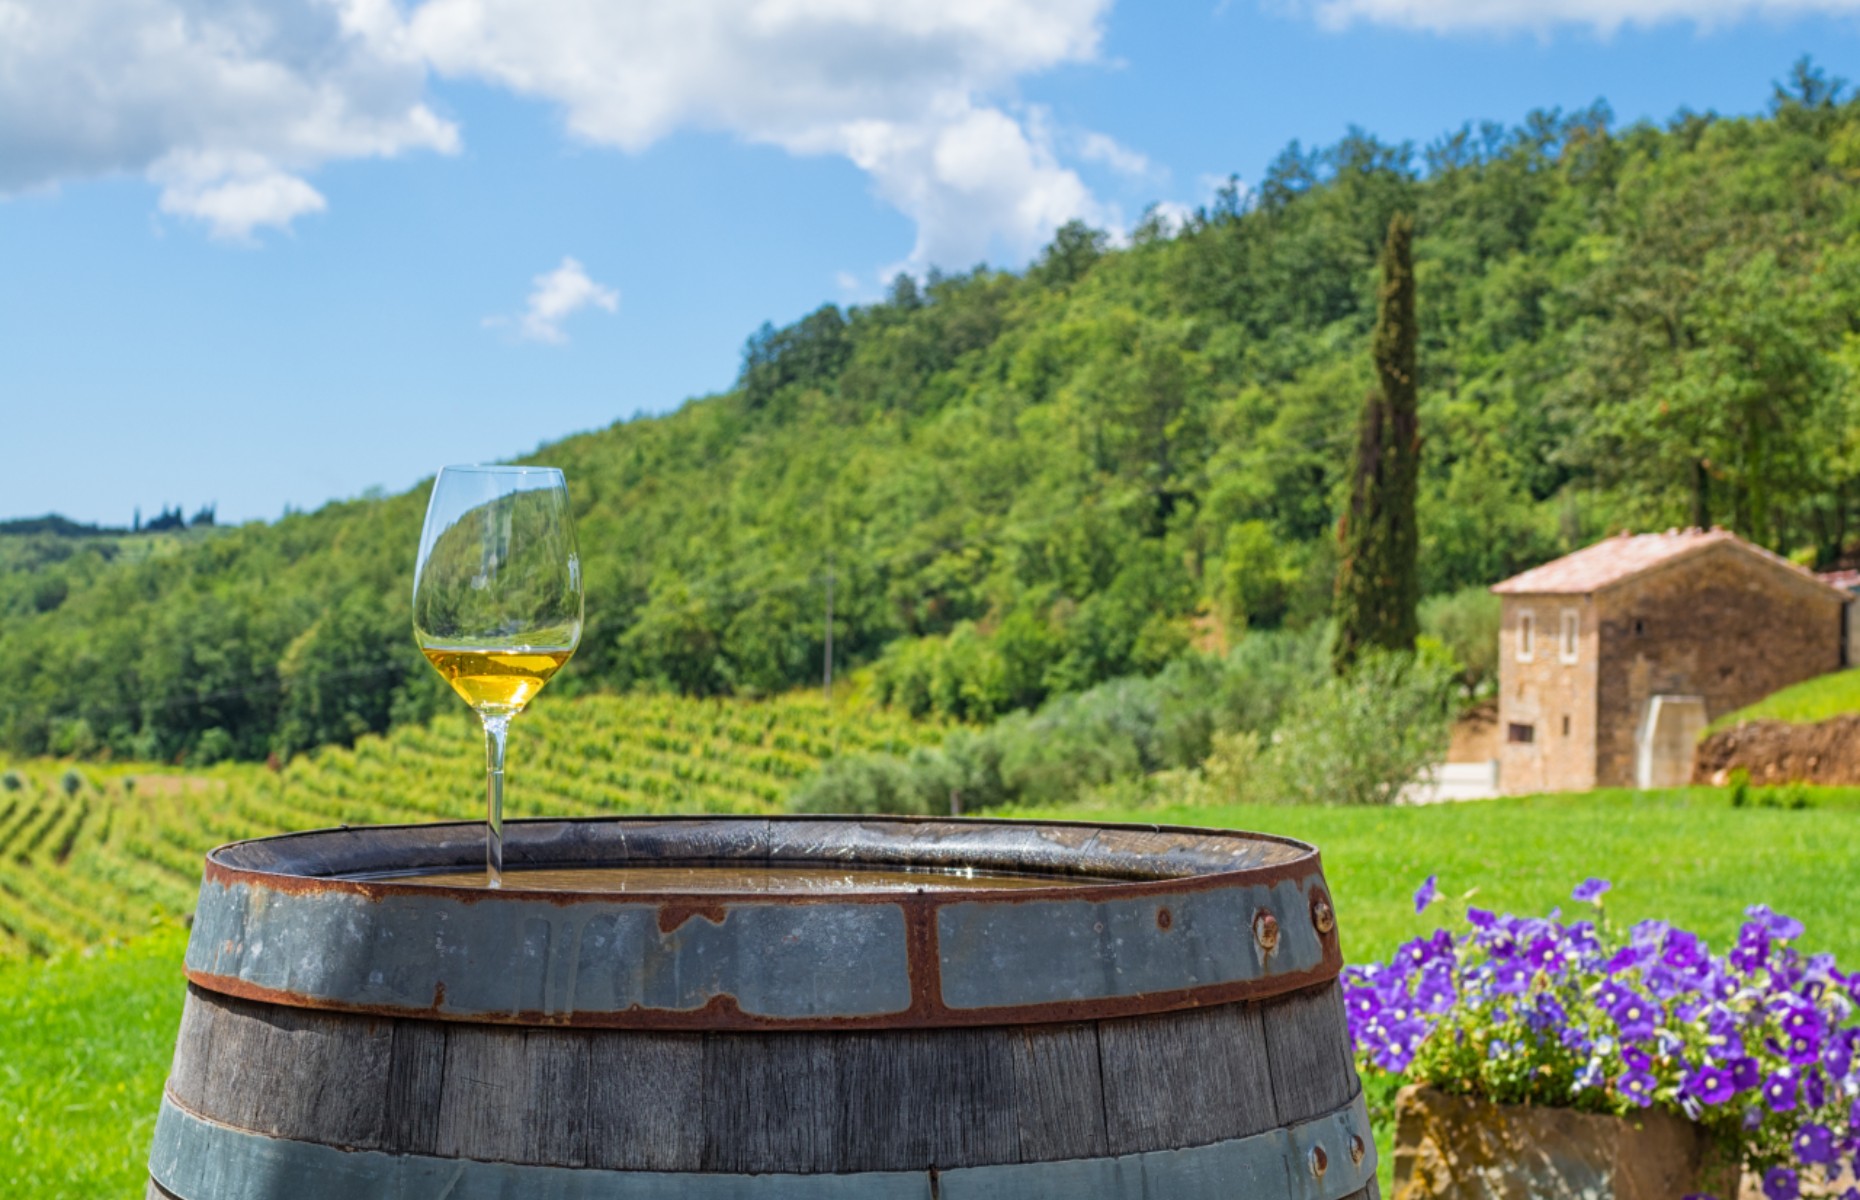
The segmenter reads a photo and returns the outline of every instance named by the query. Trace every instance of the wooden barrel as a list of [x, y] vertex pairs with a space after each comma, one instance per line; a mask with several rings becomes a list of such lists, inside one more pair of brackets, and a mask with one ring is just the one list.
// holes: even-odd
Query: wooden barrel
[[452, 887], [381, 876], [480, 863], [483, 827], [473, 824], [338, 829], [238, 843], [210, 853], [187, 956], [188, 998], [151, 1152], [149, 1196], [193, 1200], [1336, 1200], [1376, 1196], [1373, 1142], [1339, 1000], [1337, 927], [1316, 851], [1285, 838], [1170, 827], [983, 821], [665, 818], [510, 822], [505, 849], [510, 867], [632, 864], [822, 864], [1031, 872], [1049, 877], [1041, 886], [779, 894], [610, 893]]

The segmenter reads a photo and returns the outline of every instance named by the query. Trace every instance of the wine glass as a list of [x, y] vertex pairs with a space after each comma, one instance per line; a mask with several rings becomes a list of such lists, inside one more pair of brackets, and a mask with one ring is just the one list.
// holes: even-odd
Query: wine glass
[[428, 660], [481, 718], [487, 741], [487, 885], [501, 887], [503, 864], [503, 771], [508, 724], [575, 653], [583, 622], [582, 580], [565, 477], [555, 468], [514, 466], [452, 466], [442, 469], [432, 488], [415, 569], [413, 612], [414, 637]]

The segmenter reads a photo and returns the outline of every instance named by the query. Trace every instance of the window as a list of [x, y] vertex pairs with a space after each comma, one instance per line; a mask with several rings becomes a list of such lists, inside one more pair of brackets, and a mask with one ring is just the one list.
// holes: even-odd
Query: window
[[1515, 744], [1533, 744], [1535, 739], [1534, 725], [1514, 722], [1508, 724], [1507, 733], [1507, 742]]
[[1569, 737], [1571, 732], [1571, 717], [1566, 714], [1562, 717], [1562, 733], [1565, 738]]
[[1561, 623], [1559, 643], [1559, 660], [1567, 665], [1578, 662], [1580, 611], [1573, 609], [1564, 609], [1561, 614]]
[[1647, 624], [1644, 618], [1636, 618], [1633, 623], [1633, 632], [1635, 636], [1645, 636], [1647, 632]]
[[1530, 610], [1524, 610], [1519, 613], [1518, 624], [1516, 657], [1519, 662], [1530, 662], [1534, 660], [1535, 624], [1534, 613]]

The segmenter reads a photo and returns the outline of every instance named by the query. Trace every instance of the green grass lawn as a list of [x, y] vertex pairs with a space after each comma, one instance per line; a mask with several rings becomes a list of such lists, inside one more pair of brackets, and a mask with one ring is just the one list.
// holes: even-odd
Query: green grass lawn
[[1848, 713], [1860, 712], [1860, 668], [1829, 673], [1773, 693], [1757, 703], [1719, 718], [1708, 728], [1707, 733], [1732, 726], [1743, 721], [1769, 719], [1801, 724], [1810, 724]]
[[157, 1106], [170, 1061], [184, 991], [181, 964], [184, 940], [178, 930], [145, 935], [123, 947], [0, 971], [0, 1174], [11, 1196], [139, 1200], [146, 1188], [146, 1160]]
[[[1614, 880], [1609, 913], [1619, 920], [1659, 917], [1686, 924], [1722, 947], [1751, 903], [1765, 902], [1806, 922], [1806, 947], [1834, 951], [1846, 965], [1860, 964], [1860, 884], [1851, 873], [1855, 847], [1860, 844], [1860, 789], [1811, 789], [1809, 809], [1732, 808], [1724, 790], [1690, 789], [1652, 794], [1607, 792], [1401, 809], [1211, 808], [1123, 810], [1068, 808], [1048, 814], [1076, 818], [1212, 825], [1273, 831], [1310, 840], [1323, 849], [1350, 961], [1387, 956], [1400, 941], [1456, 914], [1440, 907], [1416, 917], [1410, 897], [1423, 876], [1436, 872], [1449, 896], [1477, 888], [1475, 903], [1503, 910], [1541, 913], [1559, 904], [1570, 912], [1569, 888], [1590, 874]], [[182, 993], [178, 934], [147, 935], [119, 949], [0, 971], [0, 1178], [15, 1182], [12, 1194], [49, 1198], [141, 1197], [148, 1136], [170, 1058]]]
[[1630, 922], [1653, 916], [1682, 924], [1722, 947], [1731, 941], [1747, 907], [1760, 901], [1805, 921], [1807, 947], [1834, 952], [1844, 964], [1860, 964], [1860, 879], [1852, 871], [1860, 843], [1860, 788], [1804, 788], [1812, 808], [1731, 807], [1726, 789], [1691, 788], [1652, 793], [1616, 790], [1408, 808], [1197, 807], [1132, 810], [1052, 810], [1048, 815], [1257, 829], [1309, 840], [1322, 850], [1350, 962], [1387, 957], [1402, 940], [1433, 928], [1449, 913], [1439, 906], [1421, 917], [1413, 913], [1412, 893], [1426, 875], [1438, 872], [1442, 894], [1455, 898], [1476, 887], [1472, 903], [1493, 910], [1541, 914], [1558, 905], [1571, 914], [1570, 890], [1590, 874], [1613, 880], [1607, 908], [1611, 919]]

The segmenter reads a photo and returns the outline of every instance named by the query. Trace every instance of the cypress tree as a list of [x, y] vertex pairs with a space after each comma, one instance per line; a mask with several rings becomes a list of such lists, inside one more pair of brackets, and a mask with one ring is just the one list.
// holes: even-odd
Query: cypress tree
[[1351, 464], [1349, 501], [1339, 524], [1340, 560], [1334, 607], [1338, 626], [1333, 665], [1340, 675], [1350, 669], [1365, 650], [1374, 647], [1411, 652], [1416, 644], [1418, 600], [1416, 500], [1421, 444], [1417, 414], [1415, 289], [1411, 258], [1412, 220], [1403, 212], [1391, 219], [1382, 256], [1377, 320], [1371, 344], [1378, 384], [1365, 401]]

